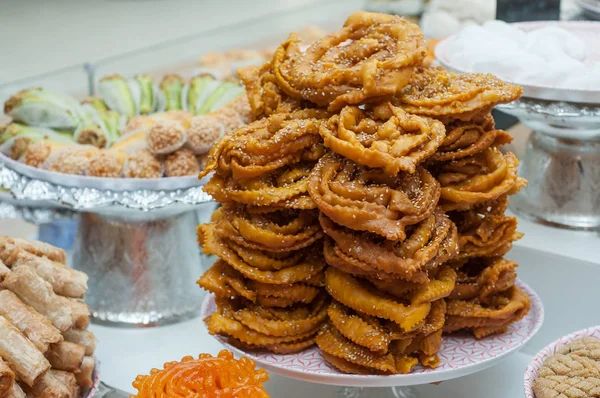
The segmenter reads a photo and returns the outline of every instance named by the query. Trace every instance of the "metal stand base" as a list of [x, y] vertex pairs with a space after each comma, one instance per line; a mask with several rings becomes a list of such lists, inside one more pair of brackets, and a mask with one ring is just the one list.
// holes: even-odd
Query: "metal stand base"
[[513, 197], [510, 202], [511, 209], [517, 213], [543, 223], [564, 228], [579, 229], [594, 229], [600, 227], [600, 140], [577, 140], [554, 137], [546, 134], [534, 132], [531, 136], [527, 145], [526, 153], [520, 167], [520, 175], [529, 181], [528, 186]]
[[374, 388], [352, 387], [342, 387], [338, 390], [337, 397], [340, 398], [418, 398], [419, 396], [415, 388], [410, 386], [402, 386], [400, 387]]
[[[89, 275], [89, 288], [86, 300], [92, 314], [94, 323], [125, 327], [141, 327], [176, 323], [199, 315], [204, 292], [195, 283], [202, 272], [201, 263], [202, 259], [194, 231], [199, 222], [197, 212], [191, 211], [177, 216], [149, 221], [133, 221], [127, 218], [103, 216], [89, 213], [82, 213], [73, 251], [73, 266]], [[208, 203], [207, 217], [215, 206]]]

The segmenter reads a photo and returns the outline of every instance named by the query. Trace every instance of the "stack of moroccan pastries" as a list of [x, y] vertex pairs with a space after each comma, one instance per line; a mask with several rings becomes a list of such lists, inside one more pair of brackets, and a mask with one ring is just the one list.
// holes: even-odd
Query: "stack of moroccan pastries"
[[83, 300], [87, 289], [87, 276], [66, 266], [66, 253], [61, 249], [39, 242], [0, 236], [0, 396], [13, 398], [30, 397], [40, 397], [75, 398], [93, 385], [92, 375], [95, 367], [94, 353], [97, 339], [88, 329], [90, 313]]
[[223, 205], [213, 214], [212, 223], [198, 226], [199, 242], [205, 253], [217, 255], [219, 259], [199, 280], [200, 286], [216, 295], [218, 310], [206, 320], [210, 333], [229, 336], [231, 343], [237, 346], [253, 348], [265, 348], [278, 353], [289, 353], [299, 351], [314, 344], [316, 335], [327, 317], [328, 298], [323, 288], [325, 263], [322, 252], [322, 232], [318, 220], [318, 212], [307, 193], [308, 176], [316, 161], [325, 152], [319, 135], [320, 113], [300, 111], [296, 114], [283, 114], [260, 120], [225, 136], [210, 153], [204, 174], [214, 171], [214, 175], [204, 189]]
[[[265, 200], [303, 204], [304, 208], [317, 207], [319, 224], [323, 232], [322, 254], [326, 264], [324, 283], [331, 300], [326, 319], [315, 340], [329, 364], [346, 373], [371, 374], [409, 373], [417, 364], [436, 368], [444, 331], [471, 330], [477, 338], [505, 331], [508, 325], [522, 318], [529, 309], [529, 298], [514, 284], [516, 264], [501, 258], [519, 236], [514, 218], [504, 216], [508, 196], [526, 184], [516, 173], [517, 160], [512, 154], [502, 154], [497, 147], [512, 140], [506, 132], [495, 129], [491, 111], [496, 104], [514, 101], [522, 95], [521, 87], [509, 85], [490, 75], [472, 74], [459, 75], [423, 65], [428, 48], [417, 26], [397, 16], [360, 12], [351, 15], [342, 29], [315, 42], [307, 50], [293, 33], [276, 51], [271, 62], [259, 67], [249, 67], [239, 71], [256, 121], [230, 134], [214, 147], [209, 156], [215, 175], [205, 189], [226, 206], [214, 215], [216, 225], [222, 221], [233, 196], [245, 199], [250, 213], [263, 212], [257, 205], [274, 205]], [[257, 237], [256, 227], [270, 224], [256, 217], [245, 230]], [[229, 234], [231, 239], [242, 235], [242, 224]], [[201, 242], [206, 250], [212, 246], [201, 232]], [[231, 334], [227, 331], [213, 329], [209, 320], [210, 333]], [[296, 178], [281, 178], [283, 170], [290, 171]], [[300, 238], [306, 228], [290, 231]], [[303, 160], [302, 169], [294, 165]], [[267, 169], [271, 174], [256, 174]]]

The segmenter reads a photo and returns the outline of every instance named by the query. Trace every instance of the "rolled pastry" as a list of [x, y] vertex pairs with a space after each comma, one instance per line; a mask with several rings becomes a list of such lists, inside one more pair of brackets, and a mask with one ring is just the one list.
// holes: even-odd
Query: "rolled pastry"
[[10, 269], [0, 260], [0, 285], [4, 280], [10, 273]]
[[61, 342], [63, 338], [59, 330], [53, 326], [50, 322], [31, 307], [25, 304], [12, 292], [8, 290], [2, 290], [0, 293], [0, 314], [15, 326], [43, 353], [47, 352], [49, 344], [53, 344]]
[[94, 334], [88, 330], [82, 329], [72, 329], [64, 333], [64, 337], [65, 341], [82, 345], [86, 347], [85, 356], [92, 356], [96, 348], [97, 340]]
[[33, 386], [37, 378], [44, 373], [50, 368], [50, 364], [40, 351], [11, 323], [4, 317], [0, 315], [0, 355], [4, 360], [16, 374], [20, 380], [29, 386]]
[[51, 284], [55, 293], [66, 297], [83, 298], [87, 290], [87, 282], [88, 278], [86, 274], [75, 270], [53, 261], [46, 258], [36, 256], [21, 249], [15, 256], [15, 259], [12, 265], [12, 269], [24, 265], [28, 265], [34, 268], [38, 275]]
[[77, 398], [70, 394], [69, 390], [55, 374], [52, 370], [49, 370], [39, 378], [33, 386], [27, 390], [29, 396], [44, 398]]
[[15, 374], [5, 362], [0, 357], [0, 397], [6, 396], [12, 389], [15, 382]]
[[82, 364], [85, 354], [86, 349], [85, 346], [65, 341], [63, 342], [51, 345], [46, 353], [46, 357], [54, 369], [72, 372], [75, 372], [79, 370]]
[[55, 294], [50, 284], [42, 279], [31, 266], [20, 266], [13, 271], [3, 282], [3, 287], [13, 292], [26, 304], [32, 307], [39, 313], [48, 319], [59, 331], [64, 332], [75, 326], [76, 320], [73, 311], [72, 303], [74, 301]]
[[95, 366], [95, 361], [93, 357], [87, 356], [83, 359], [82, 364], [78, 373], [74, 373], [80, 386], [85, 389], [93, 387], [93, 381], [92, 377]]
[[23, 250], [40, 257], [46, 257], [53, 261], [63, 264], [66, 264], [66, 254], [64, 250], [42, 242], [32, 241], [24, 239], [16, 238], [0, 235], [0, 258], [7, 266], [11, 267], [15, 257], [19, 250]]
[[55, 378], [68, 390], [71, 397], [78, 397], [80, 392], [80, 388], [77, 382], [77, 380], [74, 374], [70, 372], [63, 371], [52, 369], [50, 371]]
[[75, 322], [75, 328], [80, 329], [84, 329], [89, 325], [90, 315], [89, 309], [86, 304], [82, 301], [74, 299], [69, 299], [68, 302], [72, 312]]
[[12, 385], [12, 390], [6, 396], [6, 398], [26, 398], [26, 394], [25, 393], [18, 383], [15, 382], [13, 386]]

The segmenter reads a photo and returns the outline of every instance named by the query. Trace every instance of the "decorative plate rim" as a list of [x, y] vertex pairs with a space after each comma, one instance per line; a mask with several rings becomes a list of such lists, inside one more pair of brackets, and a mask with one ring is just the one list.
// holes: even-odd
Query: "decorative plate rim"
[[[568, 102], [576, 102], [590, 104], [598, 103], [597, 99], [600, 94], [600, 90], [577, 89], [561, 88], [555, 86], [531, 84], [504, 79], [506, 82], [522, 86], [524, 91], [524, 97], [531, 98], [555, 101]], [[440, 41], [435, 47], [434, 53], [438, 62], [447, 69], [459, 73], [471, 73], [456, 67], [451, 64], [444, 49], [457, 38], [459, 33], [455, 33]], [[542, 27], [549, 25], [557, 25], [579, 27], [594, 25], [600, 28], [600, 21], [531, 21], [527, 22], [510, 23], [513, 25], [519, 27], [533, 28], [537, 26]]]
[[555, 354], [558, 349], [581, 337], [598, 337], [600, 340], [600, 325], [597, 325], [579, 330], [563, 336], [555, 340], [546, 346], [535, 355], [526, 368], [524, 375], [524, 393], [527, 398], [535, 398], [535, 396], [532, 389], [534, 381], [544, 361], [547, 357]]
[[[544, 318], [544, 309], [541, 299], [530, 286], [519, 280], [515, 283], [526, 292], [531, 300], [531, 311], [526, 317], [530, 317], [532, 321], [526, 336], [515, 346], [494, 356], [453, 369], [428, 369], [421, 373], [414, 373], [384, 376], [378, 375], [355, 375], [339, 373], [324, 373], [307, 370], [300, 370], [270, 363], [252, 353], [247, 352], [231, 345], [223, 338], [219, 336], [212, 336], [223, 345], [239, 355], [245, 356], [253, 360], [260, 366], [274, 373], [300, 380], [323, 384], [346, 386], [369, 387], [376, 386], [387, 387], [417, 385], [442, 381], [468, 375], [486, 369], [501, 359], [516, 351], [528, 342], [541, 328]], [[210, 293], [205, 298], [201, 309], [202, 319], [211, 314], [209, 308], [214, 302], [214, 294]]]

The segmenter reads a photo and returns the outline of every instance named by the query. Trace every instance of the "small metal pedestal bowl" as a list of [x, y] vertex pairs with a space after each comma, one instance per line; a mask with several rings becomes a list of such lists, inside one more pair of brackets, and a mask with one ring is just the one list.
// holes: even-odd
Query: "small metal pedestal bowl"
[[203, 181], [198, 181], [196, 176], [150, 180], [104, 179], [65, 175], [32, 168], [18, 163], [0, 155], [0, 187], [5, 189], [16, 199], [12, 205], [16, 215], [21, 215], [29, 219], [44, 221], [55, 218], [80, 217], [73, 250], [72, 267], [89, 274], [89, 288], [86, 300], [95, 323], [129, 327], [170, 324], [199, 315], [204, 293], [195, 283], [202, 271], [203, 257], [196, 241], [195, 228], [199, 222], [208, 221], [217, 204], [202, 189]]
[[510, 199], [510, 206], [516, 213], [546, 224], [573, 229], [595, 229], [600, 227], [600, 105], [580, 104], [523, 98], [517, 102], [496, 107], [500, 110], [519, 118], [522, 123], [533, 130], [528, 142], [525, 155], [521, 162], [519, 174], [530, 182], [528, 186]]

